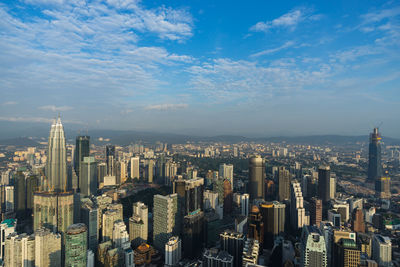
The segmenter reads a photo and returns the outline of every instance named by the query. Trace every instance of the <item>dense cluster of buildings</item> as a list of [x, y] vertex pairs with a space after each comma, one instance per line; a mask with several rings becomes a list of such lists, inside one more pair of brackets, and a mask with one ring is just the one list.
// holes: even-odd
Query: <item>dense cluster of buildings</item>
[[[312, 149], [303, 146], [298, 150], [306, 150], [308, 154], [299, 160], [293, 161], [298, 155], [295, 149], [271, 145], [267, 150], [264, 145], [253, 144], [221, 145], [181, 144], [171, 145], [157, 143], [150, 148], [140, 143], [125, 148], [108, 145], [99, 147], [91, 144], [89, 136], [77, 136], [74, 144], [67, 144], [60, 118], [52, 124], [45, 154], [38, 148], [30, 148], [26, 151], [18, 151], [1, 170], [0, 201], [1, 220], [0, 253], [1, 266], [127, 266], [208, 266], [212, 267], [271, 266], [399, 266], [400, 221], [396, 199], [391, 194], [391, 181], [382, 164], [381, 138], [377, 128], [370, 136], [366, 183], [374, 185], [374, 194], [351, 194], [339, 181], [346, 180], [337, 167], [339, 159], [331, 155], [331, 149], [322, 149], [328, 156], [324, 159]], [[150, 188], [156, 191], [162, 186], [170, 191], [166, 194], [154, 193], [150, 200], [128, 201], [143, 189]], [[200, 167], [189, 161], [197, 158], [213, 160], [226, 159], [228, 163], [221, 163], [216, 170]], [[241, 160], [247, 166], [241, 169], [229, 163], [229, 159]]]

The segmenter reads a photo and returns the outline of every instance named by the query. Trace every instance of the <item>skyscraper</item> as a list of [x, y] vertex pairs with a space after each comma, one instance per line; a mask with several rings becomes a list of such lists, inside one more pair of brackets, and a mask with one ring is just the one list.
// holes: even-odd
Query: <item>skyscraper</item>
[[181, 253], [182, 247], [180, 238], [176, 236], [174, 236], [169, 239], [165, 246], [165, 265], [170, 266], [176, 266], [181, 259], [182, 254]]
[[300, 184], [296, 181], [294, 181], [293, 183], [292, 181], [291, 191], [291, 195], [290, 214], [290, 218], [291, 224], [293, 229], [296, 230], [303, 227], [304, 225], [308, 224], [308, 221], [305, 214], [305, 209], [303, 205], [304, 201]]
[[140, 177], [140, 168], [139, 170], [140, 165], [140, 161], [139, 157], [132, 157], [130, 163], [130, 177], [133, 179], [139, 179]]
[[327, 251], [324, 237], [321, 232], [317, 227], [313, 226], [304, 226], [302, 231], [301, 244], [301, 267], [327, 267]]
[[390, 189], [391, 181], [390, 177], [386, 177], [380, 177], [375, 180], [375, 194], [377, 198], [388, 199], [390, 199], [391, 195]]
[[178, 200], [178, 194], [171, 194], [166, 196], [158, 195], [154, 195], [153, 224], [153, 242], [155, 247], [160, 251], [164, 251], [165, 245], [172, 236], [179, 234], [179, 227]]
[[87, 263], [87, 251], [88, 247], [87, 242], [87, 227], [81, 223], [73, 224], [68, 227], [66, 232], [65, 239], [65, 267], [86, 267]]
[[360, 266], [360, 256], [361, 252], [357, 245], [355, 241], [351, 239], [342, 238], [338, 243], [337, 246], [337, 255], [335, 255], [336, 260], [337, 264], [336, 266], [341, 267], [356, 267]]
[[231, 184], [232, 189], [233, 191], [233, 166], [232, 164], [228, 164], [222, 163], [224, 164], [220, 164], [219, 169], [219, 176], [223, 179], [228, 179]]
[[265, 193], [265, 181], [264, 183], [265, 175], [265, 160], [259, 156], [254, 156], [249, 159], [249, 179], [248, 190], [250, 197], [251, 200], [258, 199], [264, 199]]
[[107, 174], [113, 176], [111, 175], [115, 175], [115, 146], [113, 145], [106, 145], [106, 158]]
[[248, 222], [248, 237], [252, 239], [256, 240], [261, 244], [263, 243], [264, 233], [264, 228], [263, 219], [259, 209], [256, 205], [254, 205], [251, 210], [249, 215]]
[[137, 202], [133, 204], [133, 214], [131, 218], [129, 220], [129, 236], [131, 241], [135, 244], [133, 245], [138, 246], [143, 243], [147, 243], [148, 237], [148, 206], [141, 202]]
[[284, 233], [285, 229], [285, 211], [286, 205], [277, 201], [272, 201], [274, 202], [269, 202], [261, 204], [260, 207], [263, 220], [264, 230], [264, 247], [268, 248], [272, 248], [274, 243], [274, 238], [280, 234]]
[[381, 139], [382, 139], [378, 131], [378, 128], [374, 128], [373, 132], [370, 134], [369, 153], [368, 175], [368, 180], [372, 182], [381, 177], [383, 174], [381, 162]]
[[310, 202], [310, 225], [314, 225], [318, 227], [319, 227], [320, 223], [322, 220], [322, 203], [321, 199], [320, 199], [313, 197]]
[[245, 236], [241, 233], [235, 232], [231, 230], [226, 230], [220, 234], [221, 248], [223, 250], [229, 253], [234, 259], [234, 266], [242, 266], [242, 259], [243, 249], [245, 241]]
[[358, 208], [354, 210], [352, 214], [352, 223], [353, 231], [354, 231], [358, 233], [364, 233], [365, 231], [364, 214], [362, 209]]
[[61, 235], [56, 233], [51, 232], [49, 229], [41, 228], [35, 231], [35, 266], [48, 267], [61, 266]]
[[5, 254], [4, 265], [8, 267], [18, 267], [22, 266], [27, 267], [31, 267], [35, 266], [35, 239], [34, 235], [28, 235], [25, 233], [18, 235], [17, 233], [13, 233], [6, 237], [5, 247], [4, 254]]
[[80, 172], [79, 183], [80, 193], [84, 196], [89, 196], [97, 193], [97, 163], [94, 157], [90, 157], [88, 156], [83, 158], [83, 159], [80, 163]]
[[280, 201], [289, 200], [290, 198], [290, 176], [289, 169], [288, 171], [285, 167], [281, 166], [278, 170], [278, 190], [279, 188], [278, 199]]
[[231, 182], [227, 179], [225, 179], [224, 182], [223, 186], [224, 190], [224, 197], [223, 201], [224, 215], [229, 214], [232, 212], [233, 198]]
[[392, 258], [392, 244], [390, 239], [391, 238], [377, 234], [375, 234], [372, 243], [372, 259], [373, 259], [381, 266], [387, 267], [391, 266]]
[[80, 169], [80, 163], [83, 161], [84, 157], [89, 157], [90, 153], [90, 137], [88, 136], [77, 136], [76, 139], [76, 143], [74, 157], [74, 168], [75, 172], [78, 177], [78, 183], [79, 185]]
[[16, 228], [17, 221], [14, 219], [7, 219], [3, 221], [2, 221], [0, 225], [0, 259], [4, 261], [5, 244], [7, 236], [15, 232]]
[[25, 214], [26, 208], [26, 183], [25, 176], [22, 172], [18, 171], [14, 177], [14, 181], [15, 199], [15, 210], [17, 213], [18, 218], [19, 218]]
[[47, 180], [47, 187], [49, 191], [66, 191], [67, 187], [67, 166], [66, 149], [66, 145], [64, 131], [63, 126], [59, 117], [56, 122], [55, 120], [51, 127], [48, 143], [47, 164], [46, 170]]
[[69, 192], [62, 193], [50, 192], [35, 192], [34, 195], [34, 230], [44, 227], [51, 229], [54, 232], [60, 232], [64, 233], [67, 229], [67, 227], [73, 224], [73, 213], [74, 209], [73, 202], [74, 204], [73, 193]]
[[330, 177], [331, 179], [330, 168], [329, 166], [320, 166], [318, 172], [318, 193], [319, 199], [321, 199], [324, 203], [329, 201], [330, 199], [331, 184]]
[[87, 243], [88, 245], [88, 249], [93, 250], [91, 251], [96, 252], [99, 238], [99, 230], [98, 225], [99, 227], [98, 207], [90, 200], [83, 203], [80, 210], [81, 214], [81, 220], [87, 227], [87, 233], [88, 239]]

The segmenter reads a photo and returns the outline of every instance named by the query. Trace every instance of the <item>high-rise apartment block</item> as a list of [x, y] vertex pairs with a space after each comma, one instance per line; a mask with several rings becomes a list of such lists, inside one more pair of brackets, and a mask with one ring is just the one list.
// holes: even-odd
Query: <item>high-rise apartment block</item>
[[180, 226], [178, 210], [178, 194], [171, 194], [166, 196], [158, 195], [154, 195], [153, 222], [153, 242], [155, 247], [160, 251], [164, 251], [165, 245], [172, 236], [179, 234], [179, 226]]
[[304, 226], [302, 231], [301, 242], [301, 266], [306, 267], [328, 267], [327, 256], [327, 250], [324, 236], [318, 228], [314, 226]]
[[279, 167], [278, 172], [278, 190], [279, 188], [278, 196], [278, 200], [281, 201], [290, 200], [290, 186], [291, 182], [290, 177], [290, 172], [286, 168], [282, 166], [283, 167]]
[[172, 236], [165, 245], [165, 265], [168, 266], [176, 266], [181, 259], [182, 255], [182, 243], [179, 237], [177, 236]]

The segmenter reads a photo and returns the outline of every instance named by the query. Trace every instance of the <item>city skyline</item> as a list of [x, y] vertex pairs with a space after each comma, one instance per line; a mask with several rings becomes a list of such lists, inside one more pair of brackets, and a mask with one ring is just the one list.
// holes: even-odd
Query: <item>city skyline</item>
[[65, 123], [77, 124], [79, 128], [100, 129], [142, 130], [177, 133], [207, 135], [229, 134], [259, 136], [325, 134], [360, 135], [383, 122], [385, 136], [400, 137], [400, 127], [397, 122], [400, 99], [398, 88], [399, 74], [399, 27], [400, 5], [395, 2], [352, 1], [344, 3], [325, 3], [313, 2], [272, 4], [255, 2], [243, 3], [191, 1], [190, 3], [172, 2], [165, 5], [160, 1], [149, 3], [138, 1], [86, 1], [31, 0], [27, 1], [6, 1], [0, 5], [0, 30], [1, 86], [0, 122], [50, 122], [60, 111]]

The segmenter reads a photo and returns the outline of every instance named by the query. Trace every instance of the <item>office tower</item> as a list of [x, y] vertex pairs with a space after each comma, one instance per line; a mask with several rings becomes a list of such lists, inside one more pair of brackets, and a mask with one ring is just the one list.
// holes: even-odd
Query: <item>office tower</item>
[[66, 144], [63, 127], [59, 116], [58, 121], [54, 121], [51, 127], [48, 143], [47, 164], [46, 171], [47, 181], [47, 187], [49, 191], [67, 191], [67, 167], [66, 148]]
[[154, 195], [153, 221], [153, 242], [155, 247], [160, 251], [164, 251], [165, 245], [168, 241], [170, 237], [179, 234], [179, 227], [178, 200], [178, 194], [171, 194], [166, 196], [158, 195]]
[[310, 202], [310, 225], [316, 225], [317, 227], [319, 226], [321, 221], [322, 221], [322, 203], [321, 199], [320, 199], [313, 197]]
[[233, 166], [232, 164], [228, 164], [222, 163], [224, 164], [220, 164], [219, 169], [219, 175], [223, 180], [226, 179], [231, 183], [231, 188], [233, 191]]
[[336, 174], [332, 173], [331, 174], [329, 181], [329, 195], [330, 199], [335, 199], [336, 197]]
[[133, 179], [139, 179], [140, 177], [140, 161], [139, 157], [132, 157], [130, 161], [130, 177]]
[[242, 259], [243, 249], [245, 241], [245, 236], [241, 233], [236, 232], [231, 230], [226, 230], [220, 234], [221, 248], [222, 250], [227, 252], [232, 256], [233, 256], [234, 261], [234, 265], [232, 266], [242, 266]]
[[343, 201], [338, 200], [337, 199], [333, 205], [333, 210], [336, 210], [341, 216], [342, 222], [347, 222], [350, 218], [350, 207], [348, 203]]
[[165, 265], [168, 266], [176, 266], [181, 259], [182, 255], [182, 247], [180, 238], [177, 236], [172, 236], [165, 245]]
[[98, 185], [101, 185], [99, 184], [104, 183], [104, 177], [107, 176], [107, 167], [106, 163], [102, 162], [104, 163], [100, 163], [97, 165], [98, 169], [98, 176], [97, 174], [98, 180]]
[[229, 214], [232, 212], [233, 198], [232, 188], [231, 184], [229, 180], [225, 179], [224, 182], [223, 186], [224, 190], [224, 210], [224, 214]]
[[73, 224], [74, 198], [73, 193], [69, 192], [35, 192], [34, 195], [34, 230], [44, 227], [51, 229], [54, 232], [60, 232], [64, 233], [69, 225]]
[[99, 230], [98, 225], [99, 227], [98, 209], [96, 205], [91, 201], [90, 200], [83, 203], [82, 203], [80, 211], [81, 213], [81, 220], [87, 227], [87, 239], [88, 249], [92, 250], [93, 251], [97, 251], [97, 247], [99, 238]]
[[14, 233], [16, 229], [16, 225], [17, 223], [15, 219], [7, 219], [3, 221], [2, 221], [0, 225], [0, 246], [1, 244], [0, 251], [0, 259], [4, 261], [4, 257], [5, 245], [6, 239], [8, 235]]
[[153, 183], [154, 171], [154, 161], [152, 160], [148, 160], [148, 162], [146, 168], [146, 174], [147, 182], [149, 183]]
[[358, 233], [359, 232], [364, 233], [365, 231], [364, 214], [362, 209], [357, 208], [357, 209], [354, 210], [352, 216], [352, 230]]
[[330, 209], [332, 210], [328, 210], [328, 221], [332, 222], [333, 226], [338, 227], [340, 227], [342, 219], [341, 218], [341, 214], [336, 210]]
[[26, 180], [26, 207], [29, 213], [30, 213], [33, 211], [34, 205], [34, 191], [35, 193], [38, 189], [39, 185], [39, 180], [37, 176], [35, 175], [30, 175]]
[[114, 247], [121, 248], [125, 250], [126, 249], [130, 248], [129, 234], [128, 234], [125, 223], [121, 220], [119, 220], [114, 223], [112, 236], [113, 244]]
[[115, 146], [113, 145], [106, 145], [106, 158], [107, 174], [110, 175], [115, 175], [114, 170], [114, 161], [116, 157], [115, 152]]
[[278, 199], [279, 201], [290, 200], [290, 183], [291, 183], [290, 179], [290, 175], [289, 170], [288, 171], [285, 167], [281, 166], [278, 170], [278, 188], [279, 190], [278, 195]]
[[303, 205], [303, 199], [302, 192], [300, 184], [296, 181], [295, 180], [292, 184], [291, 189], [291, 195], [290, 214], [291, 218], [290, 219], [292, 227], [295, 230], [301, 228], [309, 222], [305, 214], [305, 209]]
[[277, 201], [272, 201], [274, 202], [269, 202], [261, 204], [260, 207], [263, 220], [264, 230], [264, 248], [272, 248], [274, 243], [274, 239], [285, 231], [285, 211], [286, 205]]
[[24, 216], [26, 209], [26, 185], [25, 176], [22, 172], [18, 171], [14, 177], [14, 181], [15, 199], [14, 198], [15, 204], [15, 210], [19, 219], [19, 217], [24, 217]]
[[133, 214], [131, 218], [129, 220], [129, 237], [131, 241], [133, 241], [134, 246], [136, 247], [143, 243], [146, 243], [148, 239], [148, 208], [145, 204], [141, 202], [138, 202], [133, 204]]
[[103, 213], [102, 218], [102, 239], [103, 243], [105, 241], [112, 240], [112, 238], [114, 223], [119, 220], [123, 220], [122, 213], [117, 209], [108, 209]]
[[65, 266], [72, 267], [86, 267], [87, 263], [87, 251], [88, 247], [87, 240], [87, 229], [86, 225], [82, 223], [73, 224], [68, 227], [65, 236]]
[[199, 256], [200, 251], [201, 251], [205, 241], [204, 224], [204, 212], [198, 209], [190, 213], [183, 218], [183, 231], [182, 235], [183, 247], [183, 251], [185, 258], [193, 259], [194, 257]]
[[370, 134], [369, 153], [368, 176], [368, 180], [372, 182], [379, 178], [383, 175], [381, 160], [381, 139], [382, 139], [378, 131], [378, 128], [374, 128], [373, 132]]
[[276, 198], [276, 194], [275, 190], [276, 190], [274, 181], [272, 180], [267, 180], [265, 186], [265, 196], [266, 200], [270, 201], [275, 199]]
[[391, 185], [391, 181], [390, 177], [380, 177], [375, 179], [375, 193], [377, 198], [386, 199], [390, 199], [391, 195], [390, 187]]
[[258, 262], [258, 257], [260, 250], [260, 242], [257, 240], [255, 240], [250, 238], [246, 240], [244, 245], [242, 258], [243, 266], [246, 266], [246, 264], [257, 264]]
[[6, 186], [5, 189], [5, 208], [6, 212], [14, 212], [15, 203], [14, 198], [14, 186]]
[[233, 267], [234, 265], [234, 261], [233, 256], [231, 256], [228, 252], [224, 251], [220, 251], [216, 248], [210, 248], [212, 249], [207, 249], [203, 252], [202, 261], [202, 266], [205, 267]]
[[249, 213], [249, 194], [244, 194], [235, 193], [233, 194], [233, 198], [235, 205], [239, 208], [241, 215], [242, 215], [247, 217]]
[[218, 193], [210, 191], [211, 190], [205, 190], [203, 194], [203, 204], [204, 210], [214, 209], [215, 211], [219, 203]]
[[336, 254], [337, 265], [335, 266], [344, 267], [356, 267], [360, 266], [360, 256], [361, 252], [360, 251], [357, 247], [357, 245], [355, 241], [351, 239], [347, 239], [343, 238], [338, 242], [337, 247], [337, 256]]
[[300, 249], [301, 247], [301, 267], [328, 267], [327, 258], [327, 250], [325, 240], [323, 235], [321, 231], [317, 227], [313, 226], [304, 226], [302, 230]]
[[89, 157], [90, 153], [90, 137], [88, 136], [77, 136], [76, 138], [76, 142], [74, 154], [74, 169], [76, 174], [78, 178], [78, 185], [80, 185], [79, 178], [80, 180], [80, 165], [84, 158], [85, 157]]
[[264, 199], [265, 191], [265, 160], [259, 156], [254, 156], [249, 159], [249, 179], [248, 190], [250, 197], [251, 200], [258, 199]]
[[79, 182], [80, 193], [84, 196], [88, 196], [96, 194], [97, 190], [97, 163], [94, 157], [91, 157], [87, 156], [89, 157], [84, 157], [80, 164], [81, 164], [80, 169], [81, 175], [80, 173]]
[[41, 228], [35, 231], [35, 266], [46, 267], [61, 266], [61, 235], [56, 233], [51, 232], [49, 229]]
[[391, 266], [392, 258], [392, 244], [390, 238], [388, 237], [377, 234], [375, 234], [373, 238], [372, 245], [372, 259], [376, 261], [379, 265], [380, 266], [388, 267]]
[[174, 185], [173, 192], [178, 195], [179, 203], [180, 207], [179, 208], [183, 216], [191, 213], [197, 210], [203, 210], [203, 202], [204, 182], [204, 178], [197, 178], [195, 179], [187, 180], [179, 179], [174, 181]]
[[262, 216], [258, 207], [254, 205], [251, 210], [248, 220], [248, 236], [249, 238], [257, 240], [261, 244], [263, 243], [264, 233], [264, 227], [263, 220]]
[[356, 242], [356, 233], [352, 232], [349, 230], [339, 230], [335, 229], [337, 230], [333, 230], [332, 239], [332, 243], [331, 241], [332, 246], [331, 250], [332, 256], [331, 255], [332, 266], [336, 266], [339, 265], [339, 259], [338, 255], [339, 251], [339, 243], [341, 239], [350, 239]]
[[331, 191], [331, 180], [330, 167], [328, 166], [320, 166], [318, 172], [318, 196], [324, 203], [329, 201], [331, 198], [330, 199]]
[[4, 265], [8, 267], [18, 267], [22, 266], [27, 267], [35, 267], [35, 239], [34, 235], [28, 235], [24, 233], [19, 235], [17, 233], [13, 233], [6, 237], [5, 248], [3, 252], [5, 255], [4, 261]]

